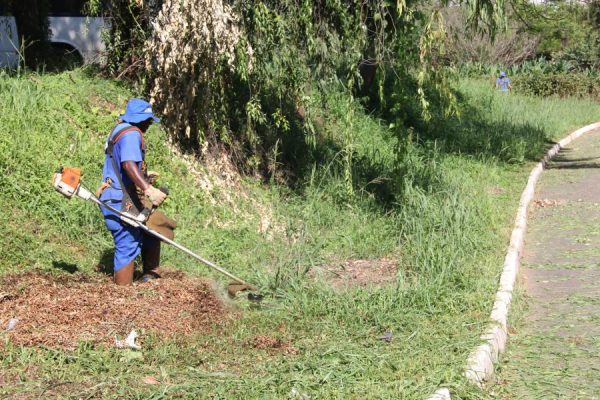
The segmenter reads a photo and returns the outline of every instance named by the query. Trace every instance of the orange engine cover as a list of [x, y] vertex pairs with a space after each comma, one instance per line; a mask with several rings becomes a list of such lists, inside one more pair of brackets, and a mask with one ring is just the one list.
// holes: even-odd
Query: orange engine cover
[[75, 189], [79, 186], [81, 174], [81, 170], [79, 168], [75, 168], [65, 167], [67, 168], [63, 168], [62, 175], [62, 181], [66, 184], [70, 186]]

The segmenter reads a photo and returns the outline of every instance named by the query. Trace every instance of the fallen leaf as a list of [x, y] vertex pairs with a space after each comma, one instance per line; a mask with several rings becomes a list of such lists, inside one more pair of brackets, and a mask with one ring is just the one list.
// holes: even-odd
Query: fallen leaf
[[161, 383], [155, 378], [156, 377], [151, 376], [147, 376], [143, 378], [143, 383], [151, 385], [157, 385]]
[[382, 340], [387, 342], [391, 342], [393, 338], [393, 335], [391, 331], [386, 331], [382, 336], [378, 336], [377, 338], [378, 340]]

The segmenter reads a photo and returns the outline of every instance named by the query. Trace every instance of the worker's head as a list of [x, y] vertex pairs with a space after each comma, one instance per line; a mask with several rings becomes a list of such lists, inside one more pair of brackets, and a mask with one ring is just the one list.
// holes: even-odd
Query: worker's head
[[503, 71], [500, 72], [500, 77], [502, 78], [507, 76], [505, 72]]
[[136, 126], [144, 132], [148, 129], [153, 122], [159, 123], [160, 121], [153, 113], [151, 104], [144, 100], [135, 98], [128, 101], [126, 108], [125, 114], [121, 115], [118, 119]]

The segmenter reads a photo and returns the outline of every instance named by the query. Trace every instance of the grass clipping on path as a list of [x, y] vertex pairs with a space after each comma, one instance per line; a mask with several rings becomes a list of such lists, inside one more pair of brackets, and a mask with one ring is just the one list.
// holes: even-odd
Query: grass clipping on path
[[78, 274], [57, 276], [43, 273], [29, 272], [5, 275], [0, 282], [0, 306], [1, 326], [4, 331], [10, 318], [18, 318], [15, 328], [7, 332], [13, 344], [29, 346], [43, 346], [51, 348], [73, 349], [77, 347], [79, 340], [107, 346], [114, 346], [116, 336], [123, 338], [133, 329], [144, 332], [151, 332], [159, 337], [187, 336], [197, 332], [210, 330], [228, 313], [221, 301], [214, 294], [206, 281], [175, 272], [168, 272], [160, 279], [147, 283], [124, 287], [114, 285], [110, 277]]

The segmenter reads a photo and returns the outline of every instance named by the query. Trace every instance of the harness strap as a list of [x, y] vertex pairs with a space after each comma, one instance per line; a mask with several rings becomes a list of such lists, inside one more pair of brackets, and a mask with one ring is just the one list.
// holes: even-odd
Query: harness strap
[[102, 182], [100, 186], [97, 190], [95, 194], [96, 198], [98, 198], [99, 199], [104, 191], [106, 189], [112, 185], [112, 178], [111, 180], [109, 176], [104, 182]]
[[106, 146], [105, 153], [112, 157], [114, 147], [118, 140], [125, 134], [134, 131], [138, 132], [140, 136], [141, 140], [141, 150], [145, 152], [145, 146], [144, 137], [142, 132], [139, 128], [130, 125], [123, 128], [110, 137], [108, 141]]
[[119, 182], [123, 196], [121, 210], [127, 212], [133, 211], [133, 214], [137, 215], [142, 211], [137, 209], [130, 196], [123, 182], [119, 168], [113, 155], [115, 143], [125, 134], [132, 131], [137, 131], [141, 137], [141, 148], [144, 152], [144, 139], [142, 131], [138, 128], [134, 126], [128, 126], [123, 128], [110, 137], [107, 143], [105, 152], [111, 160], [114, 172]]
[[109, 146], [110, 148], [111, 155], [114, 146], [119, 139], [125, 134], [133, 131], [137, 131], [140, 135], [141, 139], [141, 148], [143, 152], [145, 148], [145, 146], [144, 137], [142, 131], [138, 128], [134, 126], [129, 126], [123, 128], [116, 133], [112, 137], [109, 141], [107, 148], [107, 153], [109, 150]]

